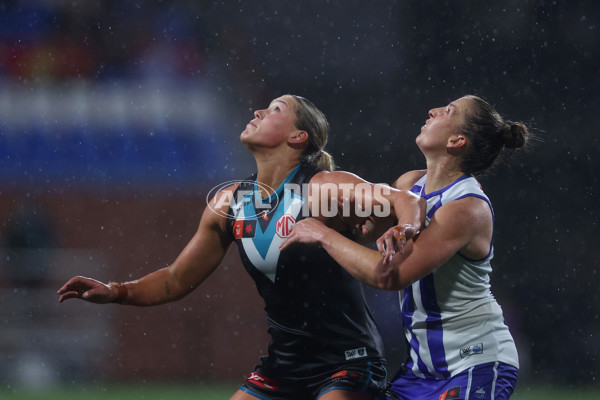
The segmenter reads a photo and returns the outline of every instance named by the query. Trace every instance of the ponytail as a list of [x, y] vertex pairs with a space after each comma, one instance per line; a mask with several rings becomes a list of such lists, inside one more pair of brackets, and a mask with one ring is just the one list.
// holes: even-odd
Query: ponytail
[[301, 156], [302, 161], [318, 166], [329, 171], [333, 171], [335, 167], [333, 159], [331, 155], [323, 150], [327, 142], [328, 137], [329, 125], [325, 115], [310, 101], [300, 96], [290, 95], [296, 100], [295, 104], [296, 118], [295, 127], [308, 133], [308, 140]]
[[313, 156], [308, 159], [307, 161], [312, 164], [322, 168], [327, 171], [332, 172], [335, 168], [335, 164], [332, 156], [328, 152], [321, 150], [320, 152]]

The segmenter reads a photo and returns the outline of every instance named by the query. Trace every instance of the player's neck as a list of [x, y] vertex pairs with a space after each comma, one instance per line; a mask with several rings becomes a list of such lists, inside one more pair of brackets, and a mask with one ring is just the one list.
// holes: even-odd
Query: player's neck
[[427, 169], [427, 178], [425, 186], [425, 193], [427, 194], [441, 189], [449, 185], [465, 174], [457, 168], [452, 168], [450, 165], [437, 163], [432, 165], [428, 164]]
[[273, 193], [281, 184], [289, 174], [299, 163], [297, 160], [284, 162], [280, 160], [270, 159], [272, 160], [265, 160], [257, 161], [257, 180], [263, 198]]

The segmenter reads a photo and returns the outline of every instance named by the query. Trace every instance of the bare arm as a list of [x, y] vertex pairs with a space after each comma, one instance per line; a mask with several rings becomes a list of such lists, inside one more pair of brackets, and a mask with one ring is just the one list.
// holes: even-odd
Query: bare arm
[[[225, 231], [226, 218], [222, 215], [215, 213], [211, 207], [207, 207], [204, 212], [197, 231], [190, 241], [172, 264], [166, 267], [153, 272], [139, 279], [125, 283], [126, 290], [119, 294], [118, 285], [112, 284], [105, 284], [96, 280], [79, 276], [71, 279], [60, 288], [58, 292], [60, 302], [72, 298], [78, 298], [96, 303], [106, 303], [118, 301], [124, 304], [144, 306], [155, 305], [177, 300], [188, 294], [205, 280], [218, 266], [222, 260], [231, 241]], [[212, 199], [213, 207], [216, 199]]]
[[[354, 236], [354, 240], [364, 244], [372, 242], [381, 236], [396, 223], [395, 220], [397, 220], [393, 214], [386, 218], [375, 218], [371, 216], [361, 224], [358, 224], [357, 229], [359, 232]], [[407, 191], [409, 191], [414, 185], [426, 172], [426, 170], [415, 170], [404, 173], [391, 185], [396, 189]], [[426, 202], [422, 200], [420, 205], [423, 215], [425, 214]]]
[[[480, 259], [485, 257], [489, 251], [492, 237], [492, 215], [488, 205], [483, 200], [473, 197], [469, 197], [447, 203], [437, 211], [429, 224], [413, 242], [409, 243], [403, 252], [395, 253], [389, 263], [384, 263], [383, 257], [375, 267], [379, 287], [385, 289], [398, 290], [406, 287], [430, 273], [443, 264], [451, 257], [458, 252], [472, 259]], [[388, 236], [384, 235], [377, 243], [379, 251], [384, 254], [387, 247], [392, 244]]]
[[[399, 224], [406, 232], [407, 239], [412, 238], [421, 228], [424, 221], [426, 204], [424, 200], [410, 192], [396, 189], [384, 184], [372, 184], [352, 173], [341, 171], [335, 172], [322, 172], [314, 176], [311, 180], [311, 200], [310, 205], [312, 214], [318, 219], [337, 230], [344, 228], [351, 228], [361, 223], [370, 216], [385, 218], [395, 216]], [[337, 205], [340, 198], [351, 198], [352, 202], [348, 202], [349, 207], [341, 209], [333, 221], [323, 216], [323, 201], [330, 201]], [[338, 224], [341, 219], [343, 221], [342, 225]]]
[[398, 178], [392, 185], [394, 188], [404, 190], [410, 190], [419, 179], [424, 176], [427, 170], [414, 170], [405, 173]]
[[285, 242], [280, 246], [280, 250], [284, 251], [287, 247], [293, 243], [302, 243], [318, 245], [324, 248], [334, 260], [350, 273], [355, 278], [360, 281], [372, 286], [377, 287], [378, 283], [373, 266], [376, 266], [383, 258], [379, 251], [368, 248], [342, 235], [334, 229], [327, 226], [322, 222], [314, 218], [307, 218], [295, 224]]
[[[384, 264], [382, 252], [365, 247], [347, 238], [317, 221], [309, 219], [301, 221], [294, 227], [284, 246], [297, 242], [319, 244], [343, 267], [356, 278], [372, 286], [387, 290], [401, 290], [428, 274], [440, 266], [458, 251], [471, 258], [483, 258], [490, 249], [492, 220], [491, 213], [486, 203], [479, 199], [470, 197], [446, 204], [438, 210], [427, 228], [413, 241], [409, 241], [403, 251], [395, 254], [389, 263]], [[378, 242], [378, 248], [383, 249], [383, 243]]]

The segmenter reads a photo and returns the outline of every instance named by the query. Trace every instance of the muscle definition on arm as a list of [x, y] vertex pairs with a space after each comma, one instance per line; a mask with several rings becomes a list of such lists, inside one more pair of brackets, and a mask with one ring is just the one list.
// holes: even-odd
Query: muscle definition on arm
[[[359, 280], [375, 287], [390, 289], [395, 288], [396, 284], [392, 284], [389, 279], [384, 278], [393, 266], [382, 263], [384, 259], [382, 253], [364, 246], [338, 233], [341, 229], [333, 224], [325, 218], [309, 218], [301, 221], [295, 225], [287, 239], [281, 246], [281, 251], [296, 242], [315, 244], [322, 246], [330, 255], [352, 275]], [[387, 202], [390, 213], [396, 217], [398, 223], [393, 229], [394, 248], [398, 249], [400, 253], [404, 253], [404, 248], [423, 225], [425, 217], [425, 201], [419, 197], [407, 191], [370, 184], [353, 174], [345, 172], [335, 172], [319, 176], [316, 181], [321, 185], [332, 184], [336, 187], [341, 187], [345, 184], [356, 185], [370, 185], [371, 189], [361, 192], [360, 196], [353, 197], [353, 204], [362, 209], [367, 204], [374, 206], [380, 206]], [[366, 217], [358, 217], [355, 212], [346, 218], [346, 229], [364, 221]], [[336, 195], [341, 197], [347, 195], [340, 190]], [[376, 196], [375, 193], [383, 194], [383, 197]], [[377, 192], [376, 189], [384, 189]]]
[[225, 233], [225, 214], [220, 215], [214, 211], [215, 197], [211, 202], [212, 207], [207, 207], [204, 211], [197, 231], [187, 245], [172, 264], [168, 266], [155, 271], [139, 279], [119, 284], [114, 282], [106, 284], [93, 279], [80, 276], [73, 277], [58, 290], [59, 302], [72, 298], [78, 298], [91, 302], [100, 304], [114, 302], [125, 304], [141, 306], [148, 306], [162, 304], [180, 299], [189, 293], [200, 284], [216, 269], [223, 258], [231, 241]]
[[[344, 220], [345, 226], [351, 228], [362, 223], [372, 216], [388, 218], [395, 217], [402, 232], [406, 232], [407, 239], [412, 238], [422, 227], [425, 217], [425, 202], [419, 197], [408, 191], [396, 189], [384, 184], [372, 184], [354, 174], [344, 171], [324, 172], [315, 175], [311, 181], [310, 207], [313, 214], [318, 219], [330, 225], [328, 218], [324, 218], [319, 212], [323, 202], [328, 201], [338, 206], [336, 218]], [[313, 196], [315, 190], [320, 191], [319, 195]]]

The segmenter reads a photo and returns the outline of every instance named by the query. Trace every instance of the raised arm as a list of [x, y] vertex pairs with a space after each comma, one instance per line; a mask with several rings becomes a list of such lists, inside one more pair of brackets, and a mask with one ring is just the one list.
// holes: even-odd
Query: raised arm
[[[372, 184], [354, 174], [342, 171], [322, 172], [314, 176], [310, 183], [311, 192], [310, 201], [311, 212], [316, 218], [330, 226], [340, 230], [339, 220], [342, 220], [344, 225], [351, 228], [371, 216], [384, 218], [395, 217], [409, 240], [424, 224], [426, 202], [409, 191], [396, 189], [384, 184]], [[334, 219], [323, 215], [323, 202], [328, 201], [336, 204], [340, 198], [352, 198], [352, 202], [348, 202], [349, 207], [340, 210]]]
[[77, 298], [96, 303], [118, 302], [124, 304], [143, 306], [155, 305], [177, 300], [185, 296], [204, 281], [218, 266], [222, 260], [232, 240], [226, 233], [225, 228], [227, 210], [220, 209], [228, 206], [218, 206], [215, 197], [211, 202], [211, 207], [207, 207], [204, 211], [197, 231], [190, 241], [172, 264], [166, 267], [153, 272], [137, 280], [123, 283], [103, 283], [93, 279], [79, 276], [72, 278], [58, 290], [60, 302], [72, 298]]

